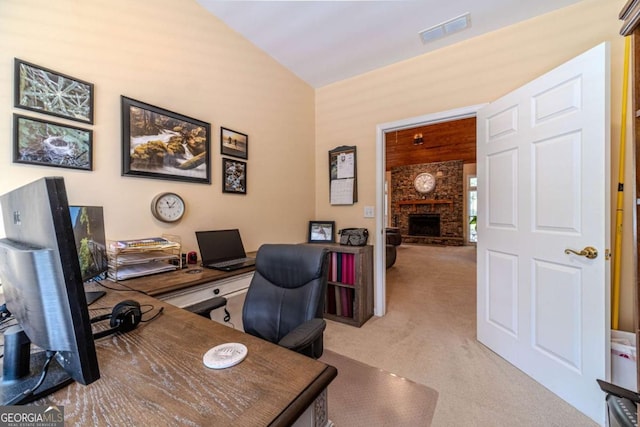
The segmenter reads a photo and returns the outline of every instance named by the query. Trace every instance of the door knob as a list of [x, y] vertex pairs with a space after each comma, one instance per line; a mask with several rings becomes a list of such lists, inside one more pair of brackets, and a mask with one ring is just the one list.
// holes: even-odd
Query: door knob
[[565, 254], [569, 254], [571, 253], [575, 254], [579, 256], [584, 256], [589, 259], [593, 259], [597, 258], [598, 254], [598, 252], [596, 248], [590, 246], [586, 246], [583, 250], [579, 251], [579, 252], [572, 249], [565, 249]]

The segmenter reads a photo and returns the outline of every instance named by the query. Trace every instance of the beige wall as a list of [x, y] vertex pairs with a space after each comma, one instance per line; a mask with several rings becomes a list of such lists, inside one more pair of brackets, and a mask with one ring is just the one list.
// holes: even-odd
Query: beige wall
[[[255, 250], [263, 242], [297, 242], [305, 240], [309, 221], [314, 218], [314, 119], [314, 90], [203, 9], [194, 0], [1, 0], [0, 5], [0, 194], [45, 175], [64, 175], [71, 204], [104, 205], [107, 238], [120, 239], [146, 237], [167, 233], [181, 235], [185, 250], [197, 249], [194, 230], [239, 227], [248, 250]], [[36, 115], [13, 107], [13, 62], [14, 56], [95, 84], [95, 125], [89, 126], [94, 132], [94, 170], [90, 172], [12, 163], [12, 113]], [[121, 176], [121, 127], [120, 94], [211, 123], [212, 127], [211, 152], [212, 184], [208, 185]], [[220, 125], [249, 135], [248, 195], [222, 194], [221, 187]], [[153, 195], [166, 190], [180, 193], [187, 202], [187, 215], [178, 225], [167, 225], [152, 219], [149, 207]]]
[[[617, 34], [621, 24], [616, 17], [626, 0], [586, 0], [577, 4], [468, 41], [316, 90], [316, 217], [326, 219], [335, 219], [337, 228], [360, 225], [375, 230], [375, 219], [363, 219], [363, 205], [375, 205], [376, 125], [492, 101], [605, 40], [610, 42], [612, 81], [611, 113], [612, 167], [612, 212], [615, 212], [615, 190], [617, 181], [623, 53], [624, 39]], [[356, 145], [358, 149], [358, 203], [353, 206], [331, 206], [328, 202], [327, 166], [326, 151], [342, 144]], [[627, 143], [627, 182], [622, 269], [621, 329], [632, 330], [634, 289], [635, 280], [633, 205], [634, 184], [632, 147]]]

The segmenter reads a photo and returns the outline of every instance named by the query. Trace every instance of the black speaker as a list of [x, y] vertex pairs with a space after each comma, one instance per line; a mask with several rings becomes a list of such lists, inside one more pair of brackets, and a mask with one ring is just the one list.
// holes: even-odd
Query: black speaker
[[137, 301], [131, 300], [124, 300], [116, 305], [110, 314], [102, 315], [91, 319], [91, 323], [109, 319], [111, 328], [107, 330], [98, 332], [93, 334], [94, 339], [100, 338], [119, 332], [127, 332], [135, 329], [141, 320], [142, 316], [140, 305]]

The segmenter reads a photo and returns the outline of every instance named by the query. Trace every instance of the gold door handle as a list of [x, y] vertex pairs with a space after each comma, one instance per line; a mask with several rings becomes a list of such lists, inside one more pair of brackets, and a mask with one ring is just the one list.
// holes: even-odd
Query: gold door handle
[[596, 248], [589, 246], [588, 246], [579, 252], [572, 249], [565, 249], [565, 254], [569, 254], [571, 253], [575, 254], [579, 256], [584, 256], [589, 259], [593, 259], [597, 258], [598, 254], [598, 252]]

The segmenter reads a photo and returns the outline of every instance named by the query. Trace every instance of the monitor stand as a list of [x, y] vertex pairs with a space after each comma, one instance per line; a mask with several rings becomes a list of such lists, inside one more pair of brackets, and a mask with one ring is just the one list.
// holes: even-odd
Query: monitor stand
[[5, 347], [3, 361], [3, 375], [0, 384], [0, 401], [3, 406], [24, 404], [34, 401], [70, 384], [74, 381], [69, 375], [58, 363], [55, 358], [50, 363], [43, 383], [31, 394], [24, 394], [38, 383], [42, 373], [42, 369], [47, 358], [46, 352], [42, 351], [35, 353], [30, 353], [31, 344], [28, 338], [20, 326], [16, 325], [7, 329], [4, 333]]

